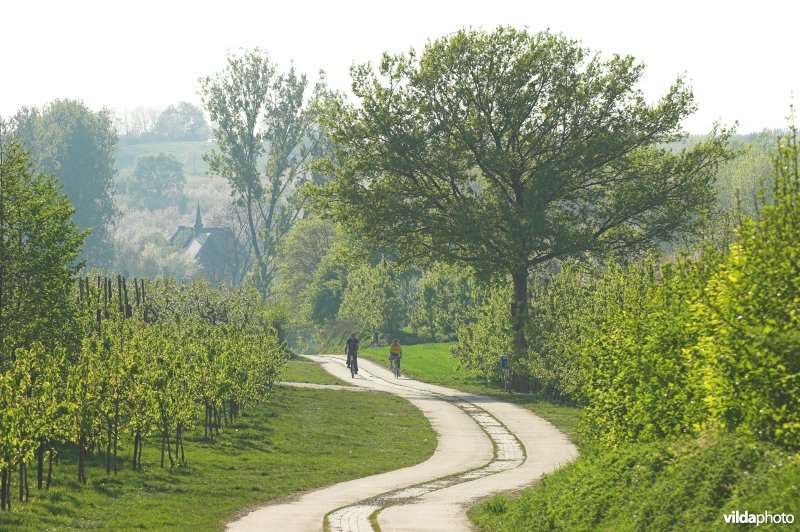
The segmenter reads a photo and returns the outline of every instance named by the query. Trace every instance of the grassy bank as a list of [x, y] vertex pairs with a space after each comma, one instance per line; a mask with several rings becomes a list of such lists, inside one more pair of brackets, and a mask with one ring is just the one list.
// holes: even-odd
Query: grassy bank
[[130, 471], [131, 442], [123, 441], [120, 449], [121, 469], [118, 475], [106, 476], [103, 461], [95, 456], [87, 470], [88, 484], [84, 487], [75, 481], [75, 454], [65, 449], [55, 470], [54, 484], [48, 492], [31, 488], [31, 501], [27, 503], [14, 502], [13, 513], [0, 512], [0, 530], [83, 529], [132, 529], [219, 530], [242, 509], [297, 492], [419, 463], [432, 454], [437, 441], [426, 419], [406, 401], [387, 395], [278, 387], [268, 402], [247, 412], [234, 428], [226, 428], [214, 444], [203, 441], [201, 430], [185, 436], [187, 466], [161, 470], [159, 443], [154, 438], [147, 442], [143, 454], [145, 470], [141, 472]]
[[[458, 367], [458, 361], [450, 353], [451, 343], [433, 343], [404, 346], [401, 366], [403, 374], [422, 381], [470, 392], [498, 397], [526, 408], [550, 422], [564, 432], [573, 442], [580, 443], [580, 436], [577, 430], [580, 420], [580, 409], [573, 406], [555, 404], [529, 394], [515, 393], [509, 394], [494, 384], [485, 380], [469, 377]], [[359, 351], [359, 356], [375, 361], [388, 367], [388, 346], [386, 347], [370, 348]]]
[[287, 382], [308, 383], [328, 385], [340, 385], [353, 386], [349, 383], [330, 374], [317, 364], [303, 357], [288, 362], [280, 380]]
[[773, 445], [731, 436], [711, 436], [701, 438], [633, 445], [617, 450], [583, 454], [581, 458], [546, 477], [534, 488], [515, 498], [496, 496], [471, 511], [470, 516], [483, 531], [550, 530], [713, 530], [725, 527], [724, 515], [734, 511], [791, 513], [800, 520], [800, 455], [792, 454]]

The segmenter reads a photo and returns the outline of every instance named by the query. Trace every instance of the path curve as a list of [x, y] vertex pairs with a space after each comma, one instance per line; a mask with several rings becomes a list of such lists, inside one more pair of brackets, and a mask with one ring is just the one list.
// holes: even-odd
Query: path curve
[[541, 476], [577, 456], [575, 446], [552, 425], [525, 409], [494, 398], [479, 396], [405, 378], [395, 379], [387, 369], [367, 360], [360, 360], [360, 374], [352, 380], [341, 356], [315, 356], [310, 358], [320, 363], [327, 371], [360, 387], [400, 395], [419, 408], [429, 420], [438, 440], [436, 451], [427, 461], [417, 465], [360, 479], [352, 480], [303, 494], [299, 497], [275, 501], [230, 524], [228, 530], [288, 530], [305, 531], [322, 530], [326, 516], [331, 530], [354, 531], [372, 530], [369, 518], [375, 511], [381, 530], [446, 531], [471, 530], [465, 511], [476, 500], [499, 492], [515, 490], [528, 486]]

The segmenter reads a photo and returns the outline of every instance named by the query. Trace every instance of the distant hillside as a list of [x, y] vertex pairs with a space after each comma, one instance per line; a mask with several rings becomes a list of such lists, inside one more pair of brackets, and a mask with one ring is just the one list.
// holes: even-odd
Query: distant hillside
[[116, 157], [116, 167], [119, 177], [123, 178], [128, 175], [132, 174], [137, 158], [144, 155], [157, 154], [163, 152], [175, 156], [184, 166], [184, 170], [187, 176], [206, 175], [209, 166], [202, 160], [202, 155], [208, 153], [217, 145], [213, 142], [201, 141], [173, 141], [166, 142], [120, 143]]

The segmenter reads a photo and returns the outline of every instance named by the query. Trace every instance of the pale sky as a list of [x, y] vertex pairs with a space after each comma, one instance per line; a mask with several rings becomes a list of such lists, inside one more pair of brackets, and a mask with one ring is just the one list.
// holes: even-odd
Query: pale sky
[[184, 100], [199, 104], [197, 79], [223, 69], [227, 51], [258, 47], [267, 51], [283, 70], [293, 60], [297, 68], [313, 77], [323, 68], [333, 89], [348, 90], [350, 82], [348, 67], [355, 62], [376, 61], [385, 50], [394, 53], [423, 47], [426, 42], [466, 26], [491, 30], [501, 24], [562, 33], [608, 58], [612, 53], [630, 54], [646, 64], [643, 92], [654, 102], [680, 73], [692, 83], [699, 111], [683, 124], [690, 133], [706, 133], [716, 120], [727, 126], [738, 120], [740, 133], [785, 127], [793, 93], [800, 96], [800, 0], [740, 1], [705, 0], [657, 2], [625, 0], [484, 0], [412, 0], [389, 2], [355, 0], [288, 2], [275, 6], [266, 1], [224, 0], [213, 1], [138, 0], [134, 2], [78, 0], [6, 0], [0, 8], [0, 116], [9, 116], [22, 106], [42, 106], [57, 98], [79, 99], [95, 111], [105, 106], [117, 112], [139, 106], [162, 108]]

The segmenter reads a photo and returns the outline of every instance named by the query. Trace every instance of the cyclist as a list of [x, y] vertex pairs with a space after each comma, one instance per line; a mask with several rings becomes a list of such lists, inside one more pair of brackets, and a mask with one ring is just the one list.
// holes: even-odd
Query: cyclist
[[400, 374], [400, 362], [402, 355], [402, 349], [397, 339], [394, 339], [390, 346], [389, 355], [389, 359], [390, 367], [394, 368], [395, 377], [399, 378]]
[[345, 352], [347, 355], [347, 367], [349, 368], [353, 365], [353, 372], [357, 374], [357, 354], [359, 346], [359, 341], [356, 336], [356, 332], [353, 332], [350, 337], [347, 341], [345, 347]]

